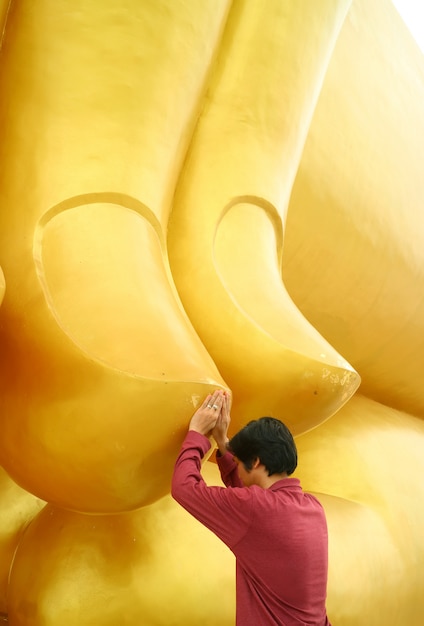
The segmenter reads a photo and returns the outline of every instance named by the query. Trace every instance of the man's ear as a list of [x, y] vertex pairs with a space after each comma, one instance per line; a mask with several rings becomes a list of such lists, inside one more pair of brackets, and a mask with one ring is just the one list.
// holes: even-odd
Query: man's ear
[[253, 463], [252, 465], [252, 469], [255, 469], [259, 467], [260, 464], [261, 466], [261, 462], [258, 456]]

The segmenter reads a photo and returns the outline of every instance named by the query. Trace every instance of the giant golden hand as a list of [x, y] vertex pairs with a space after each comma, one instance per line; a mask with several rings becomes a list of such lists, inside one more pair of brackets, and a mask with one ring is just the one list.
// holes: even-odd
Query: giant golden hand
[[[421, 485], [424, 400], [419, 372], [424, 370], [423, 222], [416, 209], [424, 191], [421, 177], [424, 87], [424, 65], [388, 0], [326, 0], [313, 4], [299, 0], [205, 1], [93, 0], [89, 5], [68, 0], [15, 0], [8, 15], [1, 60], [0, 262], [8, 286], [0, 314], [2, 465], [21, 486], [49, 503], [30, 525], [15, 554], [8, 590], [9, 623], [19, 626], [112, 625], [233, 624], [232, 557], [165, 495], [178, 445], [199, 397], [216, 385], [233, 390], [233, 428], [259, 414], [271, 413], [284, 419], [297, 434], [301, 460], [298, 473], [306, 488], [319, 493], [326, 508], [330, 531], [329, 614], [336, 626], [420, 626], [424, 609], [421, 579], [410, 573], [424, 562], [422, 489]], [[6, 574], [13, 556], [5, 543], [1, 572]], [[207, 480], [216, 482], [216, 468], [206, 464]], [[362, 395], [351, 399], [362, 374]], [[13, 545], [23, 526], [15, 521]], [[392, 484], [402, 491], [394, 505]], [[24, 524], [39, 509], [28, 507]], [[6, 18], [7, 2], [1, 3], [0, 17]]]
[[[10, 284], [2, 312], [4, 355], [9, 364], [2, 377], [3, 431], [0, 447], [4, 467], [19, 484], [51, 503], [83, 512], [119, 512], [149, 503], [167, 491], [170, 473], [187, 417], [199, 397], [218, 385], [235, 389], [235, 422], [259, 411], [279, 413], [285, 405], [297, 411], [289, 425], [299, 433], [325, 420], [349, 399], [359, 384], [359, 375], [308, 323], [289, 298], [279, 278], [285, 208], [315, 102], [348, 2], [327, 0], [305, 17], [300, 4], [256, 3], [230, 8], [230, 3], [141, 3], [128, 0], [117, 9], [115, 0], [92, 3], [86, 11], [78, 11], [70, 0], [40, 0], [36, 6], [26, 1], [16, 4], [9, 17], [2, 63], [3, 118], [8, 113], [4, 144], [7, 153], [0, 186], [5, 209], [2, 214], [2, 260]], [[234, 108], [232, 151], [246, 154], [236, 170], [222, 165], [234, 157], [210, 148], [212, 134], [223, 151], [229, 146], [218, 136], [238, 92], [246, 112]], [[293, 121], [283, 109], [277, 87], [284, 82], [288, 108], [296, 113]], [[302, 79], [286, 59], [290, 53], [303, 67]], [[252, 115], [246, 139], [239, 115]], [[26, 191], [17, 173], [24, 163], [26, 175]], [[266, 116], [267, 137], [255, 119]], [[258, 76], [264, 76], [255, 93], [249, 87]], [[255, 144], [268, 146], [251, 158]], [[246, 40], [258, 63], [245, 53]], [[171, 254], [173, 278], [168, 264], [166, 243]], [[204, 108], [206, 86], [211, 104]], [[194, 157], [183, 166], [189, 148]], [[173, 285], [175, 277], [184, 309]], [[224, 92], [226, 105], [222, 113], [220, 102]], [[240, 393], [243, 385], [249, 387], [250, 395]], [[300, 132], [287, 132], [293, 122]], [[25, 132], [21, 132], [22, 119], [28, 120]]]

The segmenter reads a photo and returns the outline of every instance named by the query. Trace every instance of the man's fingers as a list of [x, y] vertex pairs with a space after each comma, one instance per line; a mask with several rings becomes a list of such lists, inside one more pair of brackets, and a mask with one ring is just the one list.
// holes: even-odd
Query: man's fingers
[[208, 394], [205, 398], [200, 408], [201, 409], [211, 409], [215, 411], [219, 411], [224, 410], [229, 411], [229, 400], [222, 390], [215, 390], [212, 394]]
[[222, 406], [223, 399], [223, 395], [222, 392], [217, 390], [213, 393], [210, 402], [209, 400], [209, 404], [214, 411], [220, 411]]
[[212, 404], [211, 401], [212, 395], [210, 394], [208, 394], [204, 400], [200, 408], [202, 409], [206, 408], [210, 408]]

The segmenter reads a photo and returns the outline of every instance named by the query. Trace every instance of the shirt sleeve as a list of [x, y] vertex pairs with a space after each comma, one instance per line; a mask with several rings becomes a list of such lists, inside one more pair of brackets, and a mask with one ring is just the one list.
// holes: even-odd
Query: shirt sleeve
[[237, 465], [232, 454], [229, 452], [223, 455], [217, 454], [216, 457], [217, 462], [221, 475], [222, 480], [227, 487], [243, 487], [243, 484], [238, 474]]
[[229, 488], [206, 485], [201, 474], [201, 460], [210, 447], [210, 443], [207, 438], [194, 431], [188, 431], [182, 446], [174, 468], [171, 493], [174, 499], [199, 521], [213, 532], [227, 545], [231, 548], [238, 543], [245, 534], [251, 522], [252, 512], [252, 499], [248, 488], [240, 487]]

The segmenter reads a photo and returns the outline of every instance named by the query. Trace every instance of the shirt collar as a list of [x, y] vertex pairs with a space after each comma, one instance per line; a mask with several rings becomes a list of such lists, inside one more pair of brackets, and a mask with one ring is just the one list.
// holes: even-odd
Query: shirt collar
[[298, 478], [293, 478], [287, 477], [273, 483], [268, 489], [274, 491], [287, 488], [301, 488], [300, 481]]

